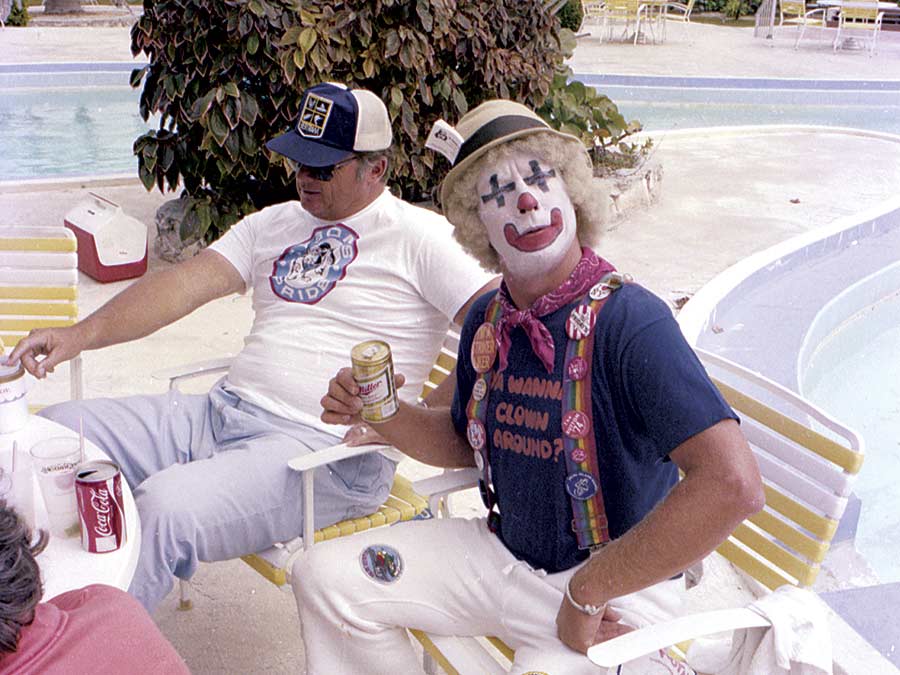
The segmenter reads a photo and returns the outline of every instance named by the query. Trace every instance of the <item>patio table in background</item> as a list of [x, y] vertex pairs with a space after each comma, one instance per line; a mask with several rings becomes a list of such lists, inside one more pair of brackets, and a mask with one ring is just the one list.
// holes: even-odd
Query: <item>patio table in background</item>
[[[126, 540], [119, 550], [100, 554], [86, 552], [82, 547], [80, 537], [64, 538], [50, 536], [47, 547], [37, 558], [44, 583], [44, 600], [49, 599], [63, 592], [83, 587], [90, 584], [105, 584], [127, 590], [135, 570], [140, 547], [141, 532], [139, 519], [131, 491], [123, 478], [122, 482], [126, 527]], [[40, 440], [60, 436], [77, 437], [76, 433], [62, 425], [31, 414], [25, 427], [19, 431], [0, 435], [0, 466], [10, 467], [13, 442], [17, 442], [18, 452], [27, 452]], [[48, 522], [45, 506], [35, 476], [34, 495], [36, 527], [47, 530]], [[102, 450], [85, 438], [85, 460], [108, 459]]]

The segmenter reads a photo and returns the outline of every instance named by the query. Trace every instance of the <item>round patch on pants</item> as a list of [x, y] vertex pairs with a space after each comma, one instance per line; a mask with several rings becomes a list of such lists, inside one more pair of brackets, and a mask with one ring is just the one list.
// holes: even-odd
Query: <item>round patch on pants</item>
[[403, 569], [402, 559], [398, 552], [391, 546], [377, 544], [368, 547], [361, 552], [360, 563], [365, 574], [376, 581], [387, 584], [394, 582], [401, 576]]

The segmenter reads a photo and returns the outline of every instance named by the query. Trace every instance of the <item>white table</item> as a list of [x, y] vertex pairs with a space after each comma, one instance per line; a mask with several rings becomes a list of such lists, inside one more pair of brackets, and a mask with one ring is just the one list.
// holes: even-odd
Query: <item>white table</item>
[[[80, 537], [62, 538], [50, 536], [48, 546], [36, 557], [44, 580], [44, 601], [66, 591], [97, 583], [106, 584], [127, 590], [135, 570], [139, 553], [141, 533], [139, 519], [130, 488], [123, 478], [122, 483], [126, 523], [126, 541], [120, 549], [103, 554], [89, 553], [82, 549]], [[16, 432], [0, 435], [0, 467], [10, 468], [13, 441], [17, 442], [19, 452], [28, 452], [35, 443], [46, 438], [60, 436], [78, 437], [76, 432], [41, 417], [31, 415], [25, 428]], [[34, 484], [35, 496], [36, 527], [46, 529], [48, 525], [46, 510], [35, 478]], [[85, 455], [88, 460], [108, 458], [99, 447], [85, 439]]]

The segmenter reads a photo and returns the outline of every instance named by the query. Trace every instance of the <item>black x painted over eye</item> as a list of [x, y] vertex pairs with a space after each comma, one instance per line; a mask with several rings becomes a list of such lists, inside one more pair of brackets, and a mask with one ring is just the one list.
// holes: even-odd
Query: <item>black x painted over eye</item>
[[515, 182], [510, 182], [502, 186], [499, 185], [497, 174], [493, 174], [489, 180], [491, 192], [487, 194], [481, 195], [482, 203], [486, 203], [492, 200], [496, 200], [497, 206], [499, 208], [503, 207], [505, 204], [504, 192], [512, 192], [515, 188]]
[[529, 166], [532, 172], [530, 176], [523, 177], [525, 184], [529, 186], [536, 184], [542, 192], [546, 192], [550, 189], [547, 184], [547, 178], [551, 178], [556, 177], [556, 172], [554, 168], [547, 171], [541, 170], [540, 163], [536, 160], [529, 160]]

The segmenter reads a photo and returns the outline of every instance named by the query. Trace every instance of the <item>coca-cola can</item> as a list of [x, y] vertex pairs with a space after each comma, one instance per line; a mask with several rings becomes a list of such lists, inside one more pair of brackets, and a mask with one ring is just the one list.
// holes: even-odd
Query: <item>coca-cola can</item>
[[126, 528], [121, 473], [117, 465], [108, 460], [98, 460], [82, 463], [76, 468], [75, 485], [82, 536], [82, 545], [85, 551], [95, 553], [103, 553], [118, 550], [126, 540]]

